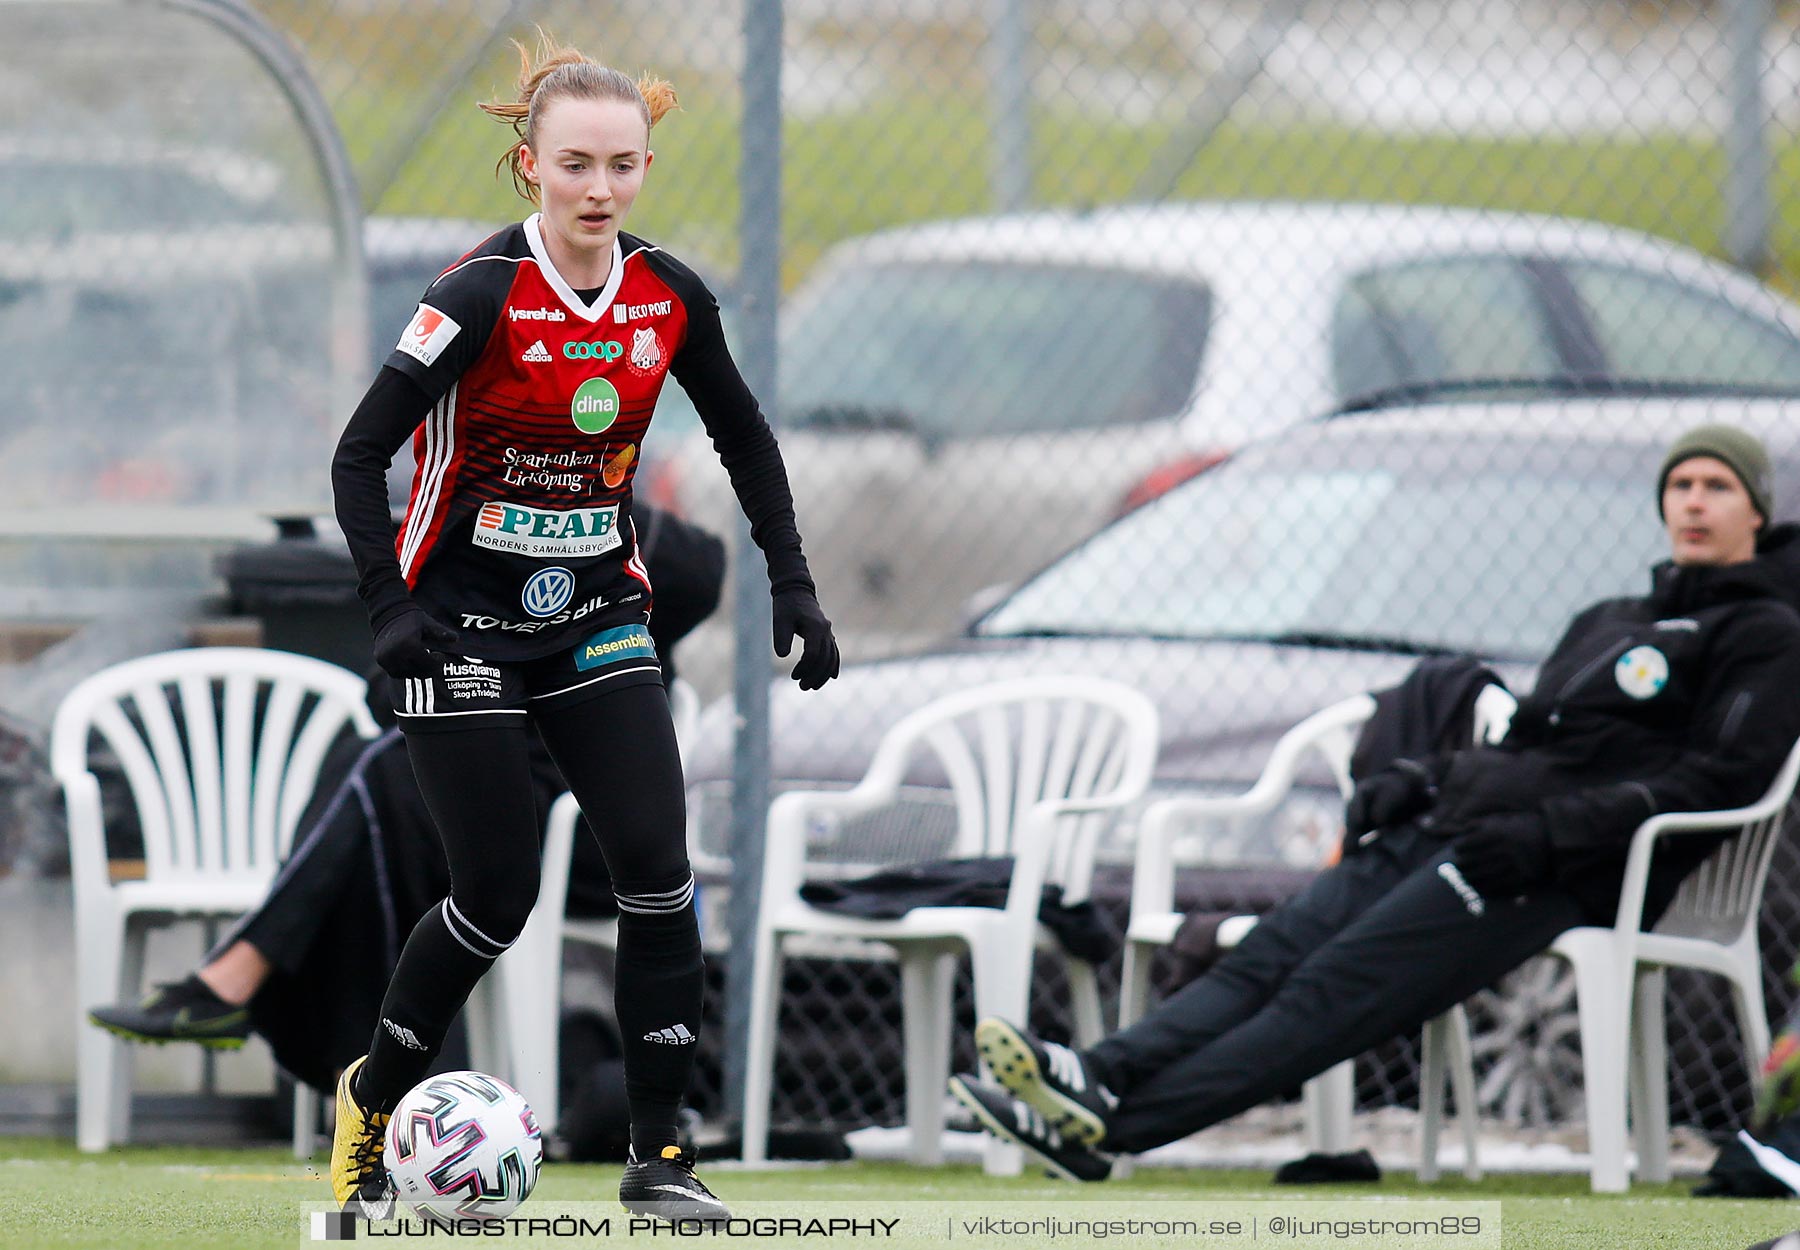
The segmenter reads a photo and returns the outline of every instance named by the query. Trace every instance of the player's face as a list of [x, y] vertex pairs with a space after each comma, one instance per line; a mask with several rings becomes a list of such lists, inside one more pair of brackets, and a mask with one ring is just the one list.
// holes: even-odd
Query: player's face
[[537, 119], [536, 147], [526, 146], [522, 155], [522, 172], [540, 188], [543, 223], [547, 233], [587, 260], [609, 257], [614, 241], [636, 199], [653, 156], [647, 147], [648, 131], [641, 110], [626, 101], [560, 98], [549, 105]]
[[1755, 556], [1756, 536], [1763, 523], [1739, 477], [1727, 464], [1713, 457], [1697, 456], [1678, 463], [1670, 472], [1663, 491], [1663, 512], [1674, 564], [1687, 566], [1726, 565], [1747, 561]]

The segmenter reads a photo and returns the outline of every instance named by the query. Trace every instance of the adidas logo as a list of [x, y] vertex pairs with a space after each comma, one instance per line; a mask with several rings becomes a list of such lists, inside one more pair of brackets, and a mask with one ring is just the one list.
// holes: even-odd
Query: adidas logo
[[522, 354], [521, 360], [527, 362], [550, 362], [552, 357], [546, 348], [544, 343], [541, 339], [537, 341]]
[[672, 1026], [665, 1027], [644, 1034], [644, 1040], [663, 1044], [680, 1045], [693, 1044], [696, 1040], [695, 1036], [682, 1024], [678, 1023]]
[[404, 1046], [410, 1049], [424, 1051], [428, 1048], [422, 1043], [411, 1029], [398, 1025], [384, 1016], [381, 1022], [390, 1034]]

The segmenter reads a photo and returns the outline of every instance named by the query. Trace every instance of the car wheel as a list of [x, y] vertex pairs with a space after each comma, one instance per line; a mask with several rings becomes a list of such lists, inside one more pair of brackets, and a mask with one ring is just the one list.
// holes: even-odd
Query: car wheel
[[1496, 989], [1482, 992], [1469, 1000], [1473, 1055], [1477, 1076], [1477, 1097], [1483, 1112], [1511, 1127], [1544, 1128], [1584, 1120], [1582, 1064], [1573, 970], [1564, 960], [1543, 956], [1528, 961], [1501, 981]]

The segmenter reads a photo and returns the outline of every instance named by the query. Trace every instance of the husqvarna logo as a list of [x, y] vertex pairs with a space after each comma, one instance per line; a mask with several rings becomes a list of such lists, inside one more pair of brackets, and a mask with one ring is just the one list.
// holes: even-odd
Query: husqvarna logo
[[540, 618], [552, 616], [559, 612], [569, 603], [575, 589], [575, 578], [569, 570], [559, 566], [542, 570], [532, 576], [525, 584], [522, 595], [522, 606], [530, 615]]

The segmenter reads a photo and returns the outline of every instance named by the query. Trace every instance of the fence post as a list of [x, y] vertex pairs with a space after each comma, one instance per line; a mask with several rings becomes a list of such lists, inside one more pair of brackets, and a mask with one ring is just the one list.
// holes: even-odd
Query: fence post
[[[750, 1015], [751, 968], [769, 789], [770, 598], [763, 559], [740, 516], [736, 534], [732, 589], [735, 636], [734, 691], [737, 711], [729, 837], [733, 867], [729, 919], [731, 950], [726, 992], [723, 1100], [727, 1119], [741, 1123]], [[743, 314], [738, 363], [746, 380], [774, 421], [781, 236], [781, 70], [783, 39], [783, 0], [745, 0], [741, 135], [739, 292]]]
[[1769, 158], [1767, 138], [1767, 109], [1763, 88], [1764, 61], [1762, 45], [1769, 18], [1769, 0], [1730, 0], [1723, 19], [1730, 58], [1726, 91], [1730, 109], [1724, 143], [1726, 161], [1724, 245], [1731, 260], [1749, 271], [1761, 273], [1769, 261]]

